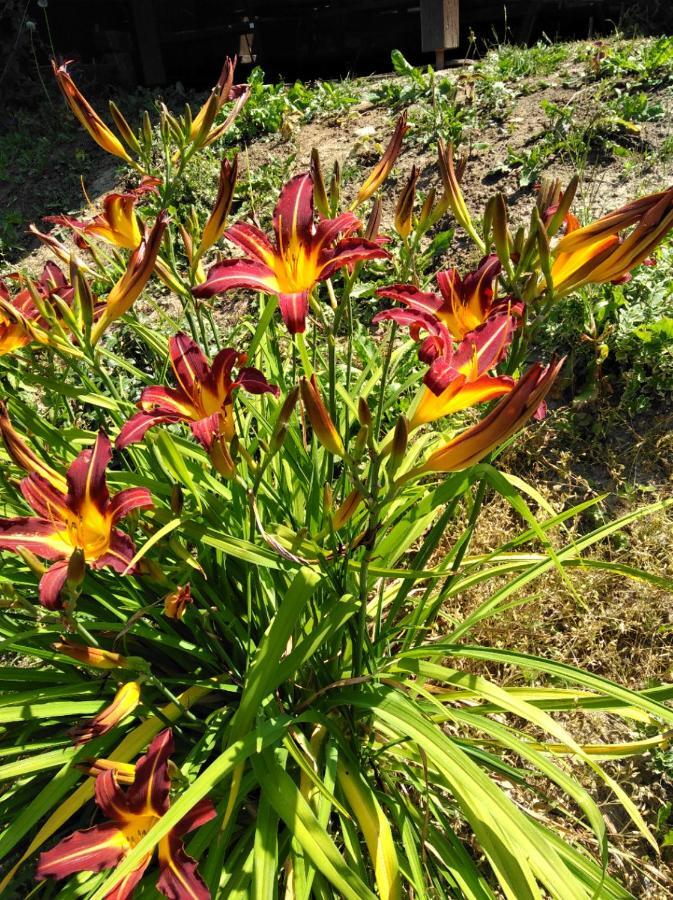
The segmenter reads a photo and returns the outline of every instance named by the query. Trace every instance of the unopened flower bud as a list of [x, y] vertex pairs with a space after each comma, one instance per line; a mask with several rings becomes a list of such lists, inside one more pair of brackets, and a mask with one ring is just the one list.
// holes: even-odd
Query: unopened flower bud
[[92, 777], [96, 777], [106, 771], [110, 771], [114, 772], [116, 781], [121, 784], [129, 785], [134, 783], [135, 779], [135, 765], [130, 763], [125, 763], [114, 760], [103, 758], [90, 758], [75, 767]]
[[359, 397], [358, 402], [358, 420], [361, 426], [370, 426], [372, 422], [372, 415], [365, 397]]
[[377, 238], [380, 227], [382, 215], [382, 205], [381, 201], [378, 197], [374, 202], [367, 222], [364, 235], [365, 239], [373, 241]]
[[331, 214], [330, 204], [322, 172], [318, 150], [314, 147], [311, 152], [310, 169], [313, 182], [313, 194], [315, 207], [322, 216], [329, 218]]
[[315, 435], [322, 445], [331, 453], [337, 456], [343, 456], [345, 452], [343, 443], [325, 405], [319, 390], [315, 375], [312, 375], [310, 380], [303, 377], [300, 384], [303, 404], [307, 415]]
[[171, 510], [175, 516], [180, 516], [184, 505], [184, 496], [182, 488], [180, 484], [175, 483], [172, 487], [170, 497], [170, 506]]
[[223, 436], [217, 435], [213, 441], [209, 451], [209, 456], [214, 467], [218, 472], [226, 478], [233, 478], [236, 471], [235, 463], [230, 448], [227, 444]]
[[119, 654], [96, 647], [92, 647], [67, 640], [53, 643], [52, 647], [55, 651], [92, 668], [108, 670], [128, 668], [129, 664], [127, 658]]
[[332, 525], [335, 531], [337, 531], [346, 525], [350, 520], [357, 510], [363, 499], [363, 496], [359, 489], [356, 488], [350, 493], [339, 507], [332, 517]]
[[391, 477], [399, 467], [403, 460], [406, 453], [408, 440], [408, 423], [405, 415], [400, 415], [396, 424], [391, 445], [390, 457], [388, 463], [388, 469]]
[[82, 584], [85, 575], [86, 567], [84, 552], [79, 548], [74, 550], [69, 560], [67, 570], [67, 583], [70, 588], [75, 588]]
[[401, 193], [396, 206], [394, 221], [395, 230], [404, 241], [409, 237], [413, 227], [413, 212], [416, 190], [416, 184], [419, 173], [418, 169], [414, 164], [409, 177]]

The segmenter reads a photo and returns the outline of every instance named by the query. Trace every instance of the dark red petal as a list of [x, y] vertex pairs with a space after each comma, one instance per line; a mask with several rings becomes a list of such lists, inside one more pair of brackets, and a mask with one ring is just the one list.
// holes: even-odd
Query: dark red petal
[[279, 394], [279, 389], [277, 385], [270, 384], [262, 372], [254, 367], [247, 367], [240, 370], [237, 379], [237, 384], [244, 388], [248, 392], [254, 394], [272, 393], [276, 398]]
[[313, 224], [313, 179], [309, 172], [292, 178], [283, 188], [273, 214], [273, 225], [276, 236], [278, 249], [281, 253], [288, 248], [293, 241], [298, 241], [308, 246], [311, 239]]
[[65, 495], [50, 484], [48, 480], [36, 473], [32, 473], [26, 478], [22, 479], [20, 487], [23, 497], [36, 513], [49, 521], [64, 520], [68, 514]]
[[264, 264], [269, 265], [276, 252], [273, 246], [265, 234], [255, 226], [245, 223], [236, 223], [224, 232], [224, 237], [242, 249], [247, 255]]
[[224, 398], [228, 397], [231, 388], [232, 382], [231, 374], [234, 367], [241, 361], [242, 355], [238, 351], [233, 348], [224, 348], [218, 352], [213, 361], [208, 382], [208, 386], [213, 393]]
[[511, 342], [516, 322], [511, 316], [498, 315], [488, 319], [484, 325], [472, 332], [459, 344], [454, 357], [453, 364], [456, 369], [468, 363], [472, 357], [476, 355], [477, 367], [477, 377], [494, 368], [503, 358]]
[[300, 293], [288, 294], [279, 294], [279, 304], [282, 317], [290, 334], [301, 333], [305, 332], [309, 303], [308, 299], [309, 291], [298, 292]]
[[404, 303], [409, 307], [426, 313], [433, 314], [441, 307], [442, 303], [441, 298], [435, 293], [421, 291], [412, 285], [400, 284], [394, 284], [376, 291], [376, 295]]
[[33, 517], [17, 517], [6, 519], [0, 519], [0, 549], [6, 549], [16, 551], [19, 547], [23, 547], [43, 558], [49, 560], [62, 559], [67, 549], [59, 540], [48, 540], [55, 538], [62, 529], [62, 525], [45, 519]]
[[68, 560], [62, 560], [55, 563], [50, 567], [46, 571], [42, 576], [39, 583], [39, 602], [46, 608], [50, 610], [54, 610], [62, 608], [63, 604], [60, 594], [67, 578], [68, 570]]
[[77, 872], [95, 872], [115, 866], [125, 856], [126, 840], [116, 824], [107, 822], [88, 829], [75, 832], [48, 851], [41, 853], [36, 871], [36, 877], [40, 880], [49, 877], [60, 879]]
[[229, 259], [218, 263], [209, 270], [206, 281], [192, 289], [192, 294], [198, 298], [208, 298], [235, 288], [248, 288], [266, 293], [278, 293], [279, 289], [276, 277], [271, 269], [263, 263], [244, 259]]
[[423, 379], [424, 384], [436, 395], [438, 396], [454, 381], [458, 379], [465, 381], [465, 376], [457, 371], [445, 358], [441, 357], [434, 360]]
[[105, 471], [112, 455], [112, 448], [109, 440], [104, 432], [100, 430], [93, 448], [82, 451], [70, 466], [66, 475], [68, 486], [68, 504], [73, 511], [78, 512], [89, 503], [93, 503], [100, 512], [105, 512], [109, 498], [109, 494], [106, 483]]
[[216, 435], [220, 433], [220, 413], [216, 412], [205, 418], [188, 423], [194, 436], [205, 449], [209, 450]]
[[118, 529], [114, 528], [111, 530], [110, 543], [107, 551], [90, 565], [95, 569], [100, 569], [104, 567], [108, 567], [122, 574], [133, 574], [136, 568], [128, 569], [136, 552], [136, 548], [132, 539], [126, 534]]
[[193, 398], [198, 390], [198, 386], [206, 380], [210, 370], [209, 363], [203, 352], [191, 337], [181, 331], [170, 339], [169, 348], [171, 363], [179, 387], [186, 396]]
[[210, 892], [198, 874], [195, 861], [187, 855], [179, 837], [172, 831], [159, 842], [159, 856], [160, 874], [157, 884], [158, 890], [171, 900], [209, 900]]
[[118, 521], [134, 509], [141, 508], [150, 508], [154, 505], [152, 499], [150, 492], [147, 488], [139, 487], [133, 487], [121, 491], [112, 498], [109, 509], [112, 516], [113, 523]]
[[131, 900], [135, 888], [141, 880], [153, 856], [150, 854], [141, 862], [140, 866], [135, 869], [126, 876], [111, 892], [106, 895], [105, 900]]
[[112, 769], [107, 769], [97, 776], [95, 784], [95, 794], [96, 802], [106, 818], [116, 823], [126, 823], [132, 816], [128, 804], [126, 796], [118, 784], [115, 773]]
[[166, 415], [141, 412], [135, 415], [123, 425], [115, 442], [116, 448], [120, 450], [141, 441], [148, 430], [154, 426], [163, 423], [180, 421], [180, 417], [174, 414]]
[[348, 236], [361, 227], [361, 221], [351, 212], [346, 212], [333, 219], [328, 219], [320, 221], [316, 228], [314, 239], [314, 246], [318, 247], [327, 246], [332, 243], [341, 236]]
[[320, 279], [323, 280], [331, 275], [338, 269], [364, 260], [389, 258], [390, 254], [375, 242], [359, 238], [345, 238], [336, 245], [333, 252], [320, 272]]
[[158, 734], [151, 743], [146, 754], [139, 759], [136, 765], [135, 779], [127, 793], [128, 808], [136, 815], [146, 814], [160, 816], [166, 813], [169, 807], [169, 798], [170, 780], [168, 774], [168, 760], [173, 751], [173, 741], [171, 729], [167, 728]]
[[209, 798], [205, 798], [200, 801], [176, 824], [172, 830], [177, 836], [181, 836], [190, 832], [212, 820], [218, 814], [212, 802]]

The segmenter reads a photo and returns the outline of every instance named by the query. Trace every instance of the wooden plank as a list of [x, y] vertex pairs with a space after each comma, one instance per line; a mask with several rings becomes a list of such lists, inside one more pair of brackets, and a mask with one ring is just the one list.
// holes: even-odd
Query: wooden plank
[[142, 74], [143, 84], [148, 85], [165, 84], [166, 76], [153, 0], [131, 0], [130, 5], [132, 16], [134, 34], [137, 44]]
[[421, 0], [421, 35], [423, 52], [441, 51], [459, 46], [459, 0]]

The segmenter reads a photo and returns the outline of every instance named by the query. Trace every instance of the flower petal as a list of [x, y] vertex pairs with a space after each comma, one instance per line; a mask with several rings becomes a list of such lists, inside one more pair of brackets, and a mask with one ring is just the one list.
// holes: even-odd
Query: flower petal
[[50, 610], [54, 610], [62, 608], [63, 604], [60, 594], [67, 578], [69, 562], [68, 560], [62, 560], [55, 563], [45, 571], [40, 580], [39, 585], [39, 600], [42, 606]]
[[74, 832], [50, 850], [41, 853], [35, 874], [39, 880], [51, 877], [59, 879], [81, 871], [95, 872], [115, 866], [123, 857], [127, 851], [128, 845], [125, 837], [116, 824], [107, 822], [88, 829]]
[[244, 251], [247, 255], [272, 269], [276, 252], [273, 246], [265, 234], [255, 226], [247, 223], [239, 222], [229, 227], [224, 233], [224, 237]]
[[209, 798], [205, 798], [200, 801], [176, 824], [172, 830], [176, 835], [181, 836], [190, 832], [212, 820], [218, 814], [212, 802]]
[[51, 521], [66, 520], [68, 513], [65, 494], [54, 488], [50, 482], [38, 474], [32, 474], [20, 481], [20, 490], [25, 500], [38, 515]]
[[209, 450], [215, 437], [221, 432], [221, 412], [215, 412], [209, 416], [189, 423], [190, 428], [195, 438], [207, 450]]
[[242, 387], [248, 392], [254, 394], [272, 393], [276, 398], [279, 394], [279, 389], [277, 385], [270, 384], [263, 373], [255, 367], [245, 367], [239, 371], [236, 381], [236, 385]]
[[62, 526], [45, 519], [34, 517], [17, 517], [6, 519], [0, 519], [0, 549], [6, 549], [16, 551], [20, 546], [48, 560], [56, 560], [70, 555], [73, 547], [67, 540]]
[[158, 853], [159, 857], [160, 874], [157, 883], [158, 890], [171, 900], [210, 900], [210, 892], [197, 872], [196, 863], [185, 851], [181, 841], [174, 831], [170, 831], [159, 843]]
[[161, 816], [166, 813], [169, 807], [169, 798], [170, 780], [168, 774], [168, 760], [173, 751], [174, 746], [171, 729], [167, 728], [158, 734], [151, 742], [146, 754], [141, 757], [136, 764], [135, 780], [127, 792], [128, 807], [134, 815], [152, 815]]
[[156, 385], [147, 387], [143, 391], [138, 405], [144, 412], [169, 416], [175, 415], [179, 419], [189, 419], [198, 413], [191, 399], [180, 390]]
[[208, 298], [235, 288], [248, 288], [266, 293], [279, 293], [279, 287], [276, 277], [270, 268], [261, 262], [244, 259], [229, 259], [218, 263], [209, 270], [207, 279], [204, 283], [193, 288], [191, 293], [198, 298]]
[[201, 349], [192, 338], [182, 331], [172, 337], [169, 342], [169, 350], [171, 363], [179, 388], [187, 397], [194, 398], [198, 393], [199, 385], [203, 383], [208, 376], [210, 368], [208, 361]]
[[321, 263], [319, 279], [324, 280], [340, 268], [344, 266], [349, 266], [364, 260], [390, 258], [390, 254], [375, 242], [360, 238], [349, 237], [340, 241], [330, 253], [329, 258]]
[[131, 900], [135, 888], [141, 880], [151, 860], [152, 856], [150, 853], [140, 864], [139, 866], [122, 879], [112, 891], [106, 895], [105, 900]]
[[412, 285], [400, 284], [394, 284], [387, 287], [378, 289], [376, 292], [377, 296], [383, 297], [400, 302], [413, 309], [434, 315], [442, 304], [441, 298], [435, 293], [421, 291]]
[[107, 769], [97, 776], [95, 783], [95, 796], [97, 804], [107, 819], [120, 824], [126, 824], [133, 816], [129, 808], [126, 795], [117, 782], [116, 774], [113, 769]]
[[112, 456], [112, 448], [108, 436], [100, 430], [93, 448], [82, 451], [71, 464], [66, 475], [68, 486], [68, 492], [67, 501], [70, 508], [85, 517], [88, 509], [93, 506], [103, 515], [109, 502], [109, 494], [106, 482], [105, 473], [106, 468]]
[[133, 509], [142, 508], [150, 508], [154, 505], [150, 492], [147, 488], [139, 487], [133, 487], [122, 490], [112, 498], [109, 509], [113, 523], [115, 523], [129, 514]]
[[141, 441], [148, 430], [152, 427], [159, 424], [180, 421], [182, 417], [174, 414], [166, 415], [156, 414], [145, 412], [140, 412], [135, 415], [123, 425], [115, 442], [115, 447], [120, 450]]
[[308, 298], [309, 290], [296, 293], [286, 294], [279, 294], [279, 306], [283, 320], [290, 334], [303, 333], [306, 327], [306, 319], [308, 312], [309, 302]]
[[121, 574], [131, 574], [135, 573], [135, 567], [128, 569], [136, 552], [136, 548], [132, 539], [126, 534], [118, 529], [112, 528], [110, 536], [110, 542], [107, 551], [91, 564], [92, 568], [97, 569], [108, 567]]
[[311, 241], [313, 226], [313, 180], [310, 172], [295, 176], [286, 183], [281, 192], [273, 214], [273, 225], [276, 236], [278, 250], [281, 255], [285, 255], [300, 244], [308, 246]]

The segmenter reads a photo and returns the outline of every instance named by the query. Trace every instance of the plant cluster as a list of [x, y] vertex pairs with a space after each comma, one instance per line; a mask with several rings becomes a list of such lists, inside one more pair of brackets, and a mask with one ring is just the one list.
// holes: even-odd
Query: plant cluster
[[[53, 217], [54, 232], [33, 231], [55, 255], [38, 279], [16, 274], [0, 282], [2, 484], [0, 633], [3, 641], [0, 718], [0, 857], [8, 862], [0, 892], [9, 897], [37, 876], [45, 896], [102, 898], [182, 897], [386, 898], [416, 897], [629, 898], [609, 871], [609, 835], [600, 808], [563, 757], [584, 765], [612, 794], [647, 842], [657, 844], [632, 799], [600, 761], [654, 750], [670, 740], [669, 687], [635, 692], [579, 669], [502, 648], [468, 643], [473, 627], [513, 604], [524, 604], [537, 579], [554, 570], [572, 592], [572, 568], [596, 567], [662, 586], [657, 574], [586, 558], [586, 551], [663, 504], [653, 504], [556, 547], [551, 534], [596, 501], [537, 519], [524, 499], [536, 490], [494, 465], [527, 422], [543, 419], [564, 358], [530, 359], [532, 345], [554, 311], [584, 286], [627, 281], [673, 228], [673, 191], [637, 198], [583, 228], [571, 210], [577, 183], [544, 182], [525, 226], [512, 226], [503, 195], [494, 195], [478, 217], [465, 203], [452, 145], [438, 142], [438, 182], [420, 194], [415, 166], [398, 194], [391, 234], [381, 231], [381, 197], [409, 126], [402, 115], [380, 159], [346, 205], [338, 166], [328, 177], [315, 150], [310, 170], [293, 175], [282, 188], [272, 213], [255, 221], [231, 215], [239, 159], [224, 155], [213, 209], [181, 215], [175, 200], [190, 162], [231, 133], [255, 87], [236, 85], [230, 60], [201, 109], [161, 110], [157, 128], [147, 114], [136, 131], [113, 103], [110, 127], [79, 91], [66, 66], [54, 64], [55, 77], [72, 112], [96, 143], [138, 173], [134, 187], [108, 195], [93, 218]], [[570, 710], [646, 720], [654, 733], [630, 744], [583, 747], [553, 713]], [[473, 272], [446, 269], [429, 276], [429, 233], [449, 216], [483, 257]], [[524, 522], [522, 531], [485, 555], [471, 552], [471, 537], [495, 492]], [[219, 325], [217, 299], [252, 290], [249, 312], [232, 336]], [[172, 295], [177, 313], [155, 305], [151, 322], [140, 310], [153, 277]], [[530, 812], [530, 802], [560, 795], [557, 828]], [[451, 605], [477, 587], [487, 595], [461, 620]], [[495, 666], [523, 674], [500, 685]]]

